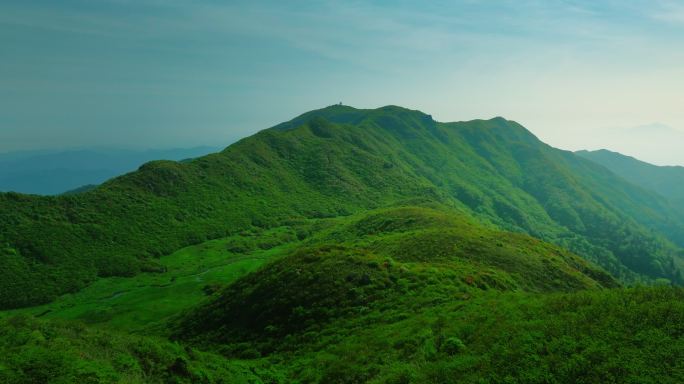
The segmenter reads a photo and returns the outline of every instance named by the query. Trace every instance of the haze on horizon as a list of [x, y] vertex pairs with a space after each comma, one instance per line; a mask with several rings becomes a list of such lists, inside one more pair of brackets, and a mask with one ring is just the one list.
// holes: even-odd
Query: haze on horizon
[[151, 148], [225, 144], [310, 110], [340, 102], [364, 109], [393, 104], [424, 111], [442, 122], [501, 116], [520, 122], [548, 144], [569, 150], [607, 148], [657, 164], [684, 164], [684, 49], [684, 5], [674, 1], [457, 1], [411, 2], [365, 1], [283, 2], [150, 0], [54, 1], [5, 0], [0, 8], [0, 151], [110, 146]]

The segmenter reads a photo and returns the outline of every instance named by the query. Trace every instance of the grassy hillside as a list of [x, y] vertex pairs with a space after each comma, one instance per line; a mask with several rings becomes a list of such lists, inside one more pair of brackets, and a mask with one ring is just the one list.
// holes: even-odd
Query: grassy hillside
[[595, 151], [578, 151], [576, 154], [600, 164], [626, 180], [643, 188], [654, 191], [667, 198], [673, 202], [678, 208], [684, 211], [684, 167], [678, 166], [656, 166], [622, 154], [605, 150], [599, 150]]
[[[164, 272], [142, 273], [133, 277], [116, 277], [102, 278], [79, 292], [65, 295], [49, 304], [4, 312], [4, 316], [23, 314], [49, 319], [77, 320], [90, 324], [104, 325], [131, 332], [152, 332], [164, 329], [166, 320], [184, 310], [191, 309], [208, 297], [239, 278], [256, 270], [267, 261], [282, 259], [293, 253], [302, 254], [309, 252], [328, 254], [335, 263], [342, 262], [353, 254], [372, 257], [380, 264], [390, 263], [404, 267], [419, 265], [421, 270], [429, 270], [427, 266], [454, 275], [457, 270], [460, 278], [474, 286], [490, 284], [495, 287], [533, 291], [569, 290], [617, 285], [609, 275], [561, 249], [520, 234], [504, 233], [483, 227], [467, 217], [443, 207], [398, 207], [371, 211], [346, 218], [309, 220], [267, 230], [254, 230], [188, 247], [160, 259]], [[266, 287], [286, 295], [297, 289], [293, 284], [288, 287]], [[284, 268], [295, 262], [281, 261]], [[342, 268], [333, 274], [343, 273]]]
[[183, 163], [159, 161], [146, 164], [137, 171], [112, 180], [89, 192], [50, 198], [9, 193], [0, 195], [0, 258], [0, 308], [28, 306], [48, 301], [63, 293], [78, 291], [98, 277], [127, 276], [163, 270], [156, 257], [208, 240], [230, 236], [252, 228], [269, 228], [285, 225], [294, 219], [336, 217], [415, 198], [439, 203], [468, 212], [481, 220], [508, 230], [523, 232], [559, 244], [597, 263], [625, 282], [662, 279], [681, 284], [684, 280], [678, 266], [680, 249], [667, 240], [683, 243], [681, 221], [664, 199], [632, 186], [596, 164], [545, 145], [518, 124], [502, 119], [443, 124], [420, 112], [394, 107], [366, 110], [335, 106], [315, 111], [235, 143], [222, 152]]
[[288, 349], [271, 354], [282, 358], [291, 382], [314, 383], [515, 383], [678, 383], [684, 380], [684, 340], [680, 323], [684, 318], [684, 293], [681, 289], [661, 288], [585, 291], [565, 294], [489, 293], [469, 299], [453, 300], [408, 311], [397, 308], [376, 311], [337, 321], [321, 330], [312, 329], [284, 339]]
[[483, 227], [458, 214], [422, 207], [401, 207], [374, 211], [341, 220], [305, 241], [301, 247], [233, 283], [211, 301], [187, 312], [176, 325], [175, 337], [231, 358], [275, 361], [286, 382], [319, 383], [550, 383], [605, 382], [676, 383], [684, 378], [684, 367], [679, 363], [684, 356], [684, 292], [681, 288], [616, 289], [613, 278], [565, 251], [523, 235], [504, 233]]
[[[459, 215], [422, 207], [402, 207], [371, 212], [336, 221], [330, 229], [321, 231], [288, 254], [232, 284], [215, 300], [202, 308], [194, 308], [180, 327], [179, 335], [185, 338], [199, 337], [211, 341], [249, 341], [249, 348], [271, 349], [273, 340], [310, 328], [319, 329], [332, 319], [352, 316], [379, 309], [401, 307], [408, 311], [489, 289], [508, 291], [553, 292], [618, 286], [617, 282], [605, 272], [568, 252], [525, 235], [502, 232], [482, 227]], [[253, 336], [266, 344], [262, 347], [253, 340]]]
[[[684, 289], [667, 287], [624, 289], [607, 273], [563, 249], [522, 234], [502, 232], [450, 207], [428, 203], [377, 209], [345, 217], [298, 221], [268, 230], [256, 229], [189, 247], [159, 260], [165, 271], [126, 278], [104, 278], [80, 292], [46, 306], [7, 312], [0, 321], [0, 381], [10, 383], [48, 382], [137, 383], [573, 383], [679, 383], [684, 377]], [[175, 342], [162, 337], [171, 332]]]

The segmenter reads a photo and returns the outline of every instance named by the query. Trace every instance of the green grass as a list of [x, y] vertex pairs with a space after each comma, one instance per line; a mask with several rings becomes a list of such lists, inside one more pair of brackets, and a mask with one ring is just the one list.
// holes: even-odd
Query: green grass
[[174, 326], [177, 339], [234, 358], [276, 361], [287, 382], [306, 383], [630, 383], [679, 383], [684, 377], [684, 290], [680, 288], [619, 288], [609, 275], [562, 249], [525, 236], [484, 227], [454, 211], [422, 207], [394, 207], [338, 219], [303, 242], [302, 246], [229, 285], [220, 295], [190, 311]]
[[0, 320], [0, 382], [109, 383], [323, 383], [327, 384], [496, 383], [680, 383], [684, 377], [684, 289], [667, 287], [621, 289], [610, 275], [570, 252], [525, 235], [500, 231], [492, 226], [484, 226], [462, 212], [433, 204], [422, 206], [395, 206], [338, 218], [300, 221], [268, 230], [254, 229], [180, 250], [159, 260], [167, 272], [140, 274], [134, 277], [99, 279], [94, 285], [46, 306], [5, 312]]
[[170, 255], [160, 258], [159, 263], [167, 270], [162, 273], [142, 273], [130, 278], [121, 277], [101, 278], [79, 292], [62, 296], [50, 304], [24, 309], [3, 312], [5, 316], [27, 314], [48, 319], [62, 319], [77, 320], [90, 324], [98, 324], [133, 332], [163, 327], [168, 318], [196, 305], [206, 299], [208, 295], [256, 269], [267, 261], [278, 256], [298, 243], [292, 227], [279, 227], [271, 230], [249, 232], [184, 248]]
[[[376, 265], [394, 264], [393, 276], [404, 289], [435, 278], [456, 279], [459, 283], [450, 289], [458, 292], [467, 288], [466, 280], [471, 279], [470, 285], [541, 291], [568, 290], [614, 284], [611, 278], [568, 252], [523, 235], [504, 233], [482, 226], [463, 214], [444, 207], [396, 207], [373, 211], [344, 218], [301, 221], [268, 230], [254, 228], [236, 235], [184, 248], [157, 260], [166, 272], [142, 273], [132, 277], [117, 277], [101, 278], [82, 290], [62, 296], [50, 304], [3, 312], [4, 316], [27, 314], [47, 319], [75, 320], [133, 332], [165, 332], [166, 322], [180, 313], [196, 307], [238, 279], [258, 270], [264, 263], [288, 256], [295, 256], [272, 265], [286, 272], [296, 270], [297, 254], [309, 259], [314, 254], [320, 254], [324, 263], [308, 265], [304, 273], [308, 274], [320, 268], [333, 268], [327, 275], [344, 280], [351, 274], [361, 279], [364, 271], [372, 275], [378, 271]], [[307, 291], [298, 280], [278, 277], [273, 281], [287, 286], [265, 286], [265, 295], [272, 291], [276, 295]], [[320, 287], [319, 291], [333, 299], [329, 306], [340, 308], [346, 299], [336, 297], [332, 287]], [[270, 309], [255, 307], [256, 311], [267, 313]], [[405, 270], [404, 277], [395, 274]]]
[[230, 285], [215, 298], [194, 308], [181, 321], [176, 332], [177, 337], [192, 339], [207, 345], [221, 341], [248, 342], [247, 353], [238, 348], [234, 351], [238, 357], [285, 347], [280, 338], [312, 327], [318, 329], [334, 319], [358, 315], [377, 307], [415, 309], [488, 290], [542, 292], [572, 291], [618, 286], [617, 282], [606, 273], [567, 251], [524, 235], [503, 232], [482, 226], [458, 212], [424, 207], [394, 207], [326, 221], [327, 225], [288, 253]]
[[[51, 304], [4, 312], [5, 316], [17, 314], [27, 314], [47, 319], [77, 320], [88, 324], [105, 326], [132, 332], [149, 332], [166, 333], [166, 322], [180, 313], [196, 307], [238, 279], [258, 270], [264, 263], [288, 257], [271, 268], [282, 268], [281, 274], [295, 271], [300, 259], [320, 255], [322, 263], [308, 264], [302, 274], [321, 273], [318, 268], [331, 269], [326, 275], [343, 281], [353, 275], [360, 279], [365, 273], [378, 276], [380, 282], [391, 277], [391, 284], [406, 284], [406, 288], [436, 278], [459, 281], [453, 287], [432, 284], [433, 288], [448, 289], [459, 292], [467, 288], [466, 279], [474, 286], [543, 291], [569, 290], [616, 284], [609, 276], [568, 252], [524, 235], [500, 232], [480, 225], [463, 214], [444, 207], [439, 209], [423, 207], [396, 207], [378, 210], [343, 218], [302, 221], [268, 230], [254, 228], [236, 235], [184, 248], [157, 260], [166, 272], [142, 273], [132, 277], [101, 278], [78, 292], [61, 296]], [[298, 295], [309, 304], [317, 302], [304, 294], [309, 289], [301, 286], [300, 276], [277, 276], [273, 282], [281, 285], [261, 287], [264, 295]], [[328, 304], [318, 303], [318, 307], [342, 308], [346, 297], [337, 297], [334, 291], [340, 287], [321, 287], [317, 290], [332, 299]], [[390, 275], [372, 266], [395, 265]], [[255, 306], [254, 311], [268, 313], [272, 309]], [[290, 310], [300, 304], [289, 304]], [[272, 274], [268, 269], [260, 273]]]
[[469, 299], [426, 305], [418, 309], [406, 310], [401, 303], [389, 309], [371, 309], [365, 314], [338, 320], [320, 330], [313, 328], [297, 336], [289, 337], [289, 350], [283, 353], [292, 382], [309, 383], [372, 383], [376, 384], [409, 383], [469, 384], [490, 383], [512, 384], [641, 383], [681, 383], [684, 379], [684, 291], [680, 288], [641, 288], [632, 289], [595, 290], [561, 294], [545, 294], [484, 292]]
[[[0, 320], [0, 382], [7, 383], [264, 383], [387, 384], [450, 383], [553, 384], [599, 383], [679, 384], [684, 380], [684, 289], [671, 287], [643, 288], [595, 290], [558, 294], [520, 292], [482, 291], [476, 295], [413, 307], [407, 306], [414, 296], [396, 302], [391, 307], [371, 306], [366, 311], [334, 320], [322, 326], [311, 326], [278, 339], [284, 348], [264, 352], [262, 357], [255, 348], [241, 360], [158, 338], [125, 334], [108, 329], [86, 327], [76, 322], [50, 321], [21, 317]], [[241, 349], [247, 353], [248, 343], [214, 343], [214, 350], [225, 353]]]

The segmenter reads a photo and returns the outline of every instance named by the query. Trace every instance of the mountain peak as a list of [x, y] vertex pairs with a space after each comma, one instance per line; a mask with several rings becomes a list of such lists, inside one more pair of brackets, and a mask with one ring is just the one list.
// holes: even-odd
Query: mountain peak
[[298, 116], [291, 120], [277, 125], [271, 128], [278, 130], [289, 130], [305, 124], [316, 118], [322, 118], [336, 124], [359, 124], [362, 120], [371, 119], [377, 120], [390, 115], [394, 117], [399, 117], [403, 119], [417, 119], [434, 123], [432, 116], [417, 110], [412, 110], [404, 107], [393, 105], [389, 105], [373, 109], [360, 109], [345, 105], [339, 104], [335, 104], [323, 108], [310, 111]]
[[[366, 122], [393, 131], [401, 131], [404, 137], [411, 137], [419, 131], [426, 129], [434, 129], [438, 124], [445, 127], [452, 126], [460, 127], [466, 125], [471, 129], [476, 129], [478, 135], [485, 133], [493, 135], [501, 140], [518, 142], [539, 143], [538, 138], [531, 132], [523, 126], [515, 121], [507, 119], [501, 116], [497, 116], [487, 120], [480, 119], [451, 123], [438, 122], [430, 115], [419, 110], [415, 110], [395, 105], [388, 105], [373, 109], [360, 109], [340, 104], [336, 104], [310, 111], [298, 116], [291, 120], [272, 127], [273, 130], [289, 130], [306, 124], [318, 119], [323, 119], [335, 124], [357, 125]], [[415, 133], [408, 134], [409, 130]]]
[[310, 111], [302, 114], [289, 121], [281, 123], [273, 127], [274, 130], [287, 130], [295, 128], [304, 124], [316, 118], [322, 118], [337, 123], [355, 123], [361, 120], [368, 110], [359, 109], [349, 106], [339, 104], [335, 104], [323, 108]]
[[482, 138], [486, 136], [492, 139], [496, 138], [502, 142], [525, 142], [531, 144], [538, 144], [542, 142], [529, 130], [514, 120], [510, 120], [500, 116], [498, 116], [486, 120], [482, 119], [477, 119], [469, 121], [462, 121], [454, 123], [445, 123], [449, 126], [452, 126], [458, 129], [467, 129], [469, 136], [478, 137]]

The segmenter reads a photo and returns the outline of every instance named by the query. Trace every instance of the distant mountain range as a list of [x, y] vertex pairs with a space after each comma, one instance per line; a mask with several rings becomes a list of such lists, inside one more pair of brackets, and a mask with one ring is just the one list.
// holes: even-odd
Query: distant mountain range
[[656, 192], [672, 201], [677, 206], [684, 211], [684, 167], [680, 166], [656, 166], [629, 156], [603, 149], [595, 151], [578, 151], [576, 154], [602, 165], [626, 180], [636, 185]]
[[85, 186], [99, 184], [111, 178], [134, 170], [147, 161], [163, 159], [170, 160], [178, 160], [193, 158], [215, 152], [222, 148], [217, 147], [201, 146], [203, 147], [145, 150], [111, 149], [67, 150], [63, 151], [29, 151], [0, 153], [0, 191], [11, 191], [30, 194], [54, 195], [74, 190], [80, 190]]

